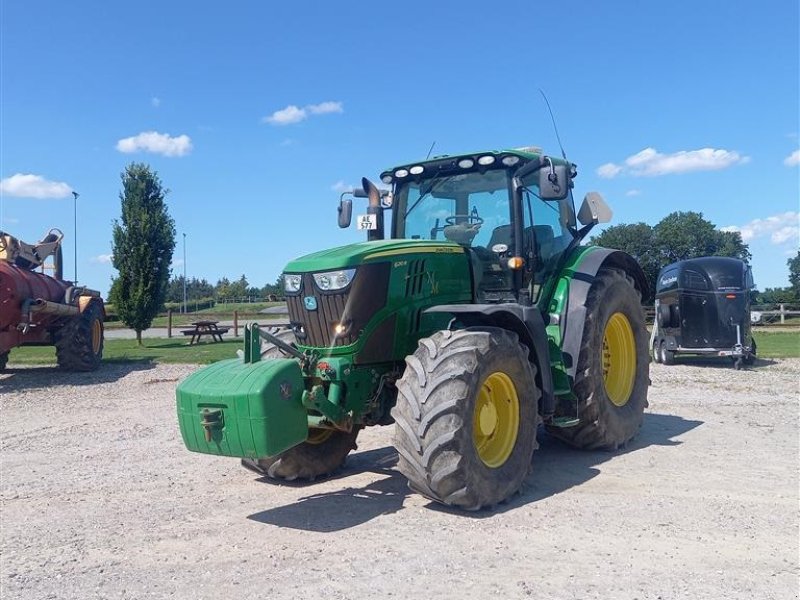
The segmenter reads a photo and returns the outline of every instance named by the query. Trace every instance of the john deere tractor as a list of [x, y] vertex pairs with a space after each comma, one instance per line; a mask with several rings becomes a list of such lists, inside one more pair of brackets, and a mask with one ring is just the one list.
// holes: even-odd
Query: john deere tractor
[[[340, 468], [364, 426], [394, 424], [394, 444], [399, 456], [398, 466], [414, 490], [435, 501], [469, 510], [495, 505], [517, 492], [530, 470], [539, 426], [570, 444], [583, 449], [617, 448], [638, 433], [647, 404], [648, 340], [639, 297], [647, 285], [641, 267], [626, 253], [580, 243], [595, 224], [609, 220], [611, 212], [597, 193], [588, 193], [576, 216], [572, 195], [576, 165], [529, 148], [445, 156], [402, 165], [381, 173], [384, 191], [365, 178], [353, 196], [367, 199], [366, 213], [357, 217], [357, 226], [367, 232], [367, 241], [307, 255], [288, 263], [283, 275], [291, 328], [271, 333], [254, 325], [246, 330], [243, 357], [213, 364], [190, 375], [177, 388], [178, 415], [184, 443], [192, 451], [243, 458], [244, 464], [271, 479], [314, 479]], [[351, 225], [353, 198], [339, 199], [339, 226]]]

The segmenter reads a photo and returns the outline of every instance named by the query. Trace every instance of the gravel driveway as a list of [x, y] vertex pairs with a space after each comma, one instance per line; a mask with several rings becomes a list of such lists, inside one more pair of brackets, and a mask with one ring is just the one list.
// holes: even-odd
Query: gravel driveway
[[800, 360], [761, 361], [755, 370], [736, 372], [728, 366], [651, 366], [650, 407], [640, 436], [624, 452], [578, 452], [541, 433], [534, 472], [521, 494], [496, 512], [467, 514], [446, 510], [408, 492], [390, 445], [391, 427], [363, 431], [357, 450], [340, 476], [310, 486], [274, 485], [239, 467], [236, 460], [191, 454], [181, 444], [174, 414], [174, 387], [195, 367], [106, 364], [93, 374], [64, 374], [50, 368], [14, 368], [0, 376], [0, 498], [2, 509], [0, 595], [3, 599], [174, 598], [192, 600], [230, 598], [351, 598], [744, 599], [798, 598], [798, 388]]

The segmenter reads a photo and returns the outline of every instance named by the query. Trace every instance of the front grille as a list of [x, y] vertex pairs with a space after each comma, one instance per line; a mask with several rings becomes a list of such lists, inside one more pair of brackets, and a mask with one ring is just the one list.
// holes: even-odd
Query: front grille
[[[357, 340], [361, 331], [375, 313], [385, 305], [388, 288], [389, 263], [368, 264], [359, 267], [352, 283], [342, 291], [326, 292], [317, 289], [311, 273], [303, 274], [300, 294], [287, 296], [287, 303], [291, 326], [295, 331], [298, 341], [302, 345], [317, 347], [332, 347], [349, 345]], [[334, 326], [343, 322], [347, 327], [346, 333], [334, 337]], [[310, 310], [306, 308], [304, 298], [312, 295], [316, 301], [316, 309]]]

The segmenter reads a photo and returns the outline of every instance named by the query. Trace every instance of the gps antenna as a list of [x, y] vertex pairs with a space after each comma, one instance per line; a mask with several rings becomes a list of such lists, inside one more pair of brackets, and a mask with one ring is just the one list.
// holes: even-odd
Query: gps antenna
[[551, 119], [554, 129], [556, 137], [560, 147], [563, 159], [566, 160], [566, 155], [562, 144], [560, 138], [554, 117], [548, 100], [543, 90], [540, 87], [539, 90], [547, 106]]

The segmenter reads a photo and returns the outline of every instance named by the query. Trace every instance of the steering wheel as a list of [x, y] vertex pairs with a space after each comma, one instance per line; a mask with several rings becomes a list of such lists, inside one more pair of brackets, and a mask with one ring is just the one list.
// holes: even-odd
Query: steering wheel
[[[455, 214], [445, 218], [445, 223], [449, 225], [476, 225], [479, 227], [484, 223], [484, 219], [475, 214]], [[462, 221], [461, 223], [457, 223], [458, 219]]]

